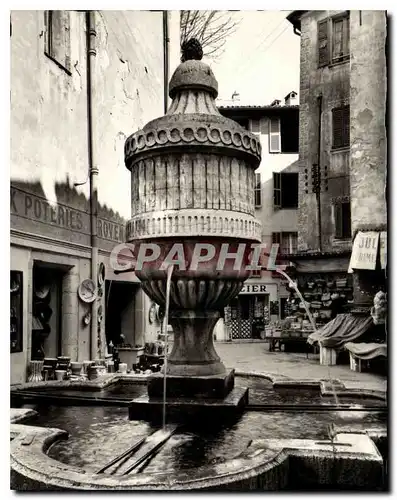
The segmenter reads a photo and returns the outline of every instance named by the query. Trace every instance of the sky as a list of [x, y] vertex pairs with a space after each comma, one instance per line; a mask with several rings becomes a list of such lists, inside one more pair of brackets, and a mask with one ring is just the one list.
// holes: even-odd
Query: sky
[[218, 104], [231, 99], [232, 94], [236, 91], [241, 95], [239, 104], [256, 105], [270, 104], [275, 99], [279, 99], [283, 102], [285, 96], [291, 91], [299, 91], [300, 37], [294, 34], [292, 24], [287, 21], [286, 17], [291, 11], [286, 10], [282, 11], [268, 10], [270, 11], [242, 11], [229, 13], [236, 19], [240, 20], [237, 30], [226, 41], [223, 54], [215, 61], [205, 60], [211, 67], [218, 81], [219, 89]]

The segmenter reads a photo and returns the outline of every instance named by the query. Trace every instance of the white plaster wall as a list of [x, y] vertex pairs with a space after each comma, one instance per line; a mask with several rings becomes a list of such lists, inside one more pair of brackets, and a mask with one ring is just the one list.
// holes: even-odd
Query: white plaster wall
[[[84, 12], [70, 11], [71, 66], [72, 77], [45, 55], [44, 11], [12, 11], [11, 66], [11, 180], [41, 182], [47, 199], [56, 202], [55, 183], [69, 181], [70, 185], [87, 180], [88, 173], [86, 20]], [[123, 150], [125, 138], [149, 121], [164, 114], [163, 37], [163, 12], [132, 11], [96, 11], [97, 53], [94, 77], [94, 136], [97, 147], [98, 185], [98, 200], [126, 218], [131, 217], [130, 200], [130, 174], [124, 165]], [[179, 14], [175, 11], [169, 14], [170, 78], [179, 61]], [[76, 190], [89, 196], [89, 182]]]
[[271, 245], [271, 236], [272, 232], [288, 232], [297, 231], [297, 209], [286, 209], [274, 211], [273, 206], [273, 173], [288, 172], [299, 172], [297, 161], [300, 155], [287, 153], [269, 153], [269, 117], [262, 117], [260, 120], [260, 140], [262, 148], [262, 160], [256, 172], [261, 174], [262, 190], [262, 206], [255, 211], [255, 216], [261, 221], [262, 227], [262, 242], [268, 241]]
[[[85, 22], [83, 13], [71, 12], [71, 23], [70, 28], [72, 77], [45, 56], [44, 11], [11, 11], [12, 31], [11, 42], [11, 164], [10, 175], [12, 180], [41, 182], [48, 201], [56, 201], [54, 186], [56, 182], [64, 182], [69, 178], [71, 184], [86, 177], [88, 168], [86, 110], [86, 67], [85, 44]], [[88, 185], [79, 190], [87, 193]]]

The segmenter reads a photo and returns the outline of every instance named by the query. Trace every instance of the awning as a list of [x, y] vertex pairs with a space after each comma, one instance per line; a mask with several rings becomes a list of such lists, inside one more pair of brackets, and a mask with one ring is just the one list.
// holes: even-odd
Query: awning
[[359, 359], [369, 360], [378, 357], [383, 357], [387, 358], [387, 344], [371, 343], [358, 343], [348, 342], [344, 347], [355, 356]]
[[378, 254], [380, 258], [381, 268], [386, 269], [387, 251], [387, 231], [359, 231], [354, 240], [348, 273], [351, 273], [355, 270], [376, 270]]
[[324, 347], [341, 348], [346, 343], [359, 338], [371, 328], [373, 327], [373, 321], [371, 316], [367, 317], [357, 316], [350, 314], [339, 314], [332, 320], [321, 328], [312, 333], [307, 339], [308, 343], [313, 344], [316, 342], [320, 342]]

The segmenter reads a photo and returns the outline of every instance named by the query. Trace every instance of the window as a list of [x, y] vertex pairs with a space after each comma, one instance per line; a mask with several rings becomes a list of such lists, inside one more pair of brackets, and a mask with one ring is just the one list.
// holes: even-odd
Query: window
[[254, 191], [255, 197], [255, 207], [261, 207], [262, 203], [261, 202], [261, 174], [259, 173], [255, 173], [255, 187]]
[[281, 153], [293, 153], [297, 154], [299, 151], [299, 113], [297, 112], [293, 114], [289, 113], [281, 117]]
[[23, 309], [22, 305], [23, 289], [22, 272], [16, 271], [11, 271], [10, 274], [10, 353], [22, 352], [23, 348]]
[[70, 40], [70, 11], [65, 11], [58, 10], [54, 11], [45, 11], [45, 25], [46, 29], [45, 36], [45, 54], [71, 76], [71, 70], [70, 51], [71, 47]]
[[298, 234], [297, 232], [278, 232], [278, 233], [272, 233], [273, 243], [278, 243], [280, 246], [279, 250], [281, 254], [292, 254], [297, 252]]
[[242, 127], [247, 130], [249, 129], [249, 120], [247, 119], [237, 119], [233, 118], [233, 120], [239, 124]]
[[[286, 116], [270, 118], [269, 123], [269, 153], [299, 153], [299, 116], [298, 112], [294, 115], [287, 113]], [[255, 134], [254, 129], [252, 130]]]
[[323, 20], [318, 23], [318, 65], [321, 67], [331, 64], [345, 61], [349, 59], [349, 14], [348, 12]]
[[280, 117], [275, 118], [270, 118], [269, 123], [269, 153], [281, 153], [281, 146]]
[[275, 209], [294, 208], [298, 208], [298, 173], [273, 173], [274, 206]]
[[351, 237], [351, 215], [350, 202], [343, 202], [341, 203], [336, 203], [334, 206], [335, 235], [335, 239], [346, 239]]
[[252, 120], [250, 121], [251, 129], [250, 131], [254, 134], [259, 136], [260, 134], [260, 120]]
[[261, 276], [261, 269], [256, 269], [258, 270], [252, 270], [250, 274], [251, 279], [253, 277], [260, 278]]
[[350, 143], [350, 106], [341, 106], [343, 107], [334, 108], [332, 111], [332, 118], [333, 140], [333, 149], [349, 147]]

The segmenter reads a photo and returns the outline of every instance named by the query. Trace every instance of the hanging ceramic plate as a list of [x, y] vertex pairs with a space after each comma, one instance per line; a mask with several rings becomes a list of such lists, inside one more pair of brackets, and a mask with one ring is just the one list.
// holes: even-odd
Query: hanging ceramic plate
[[89, 325], [91, 321], [91, 313], [88, 312], [83, 318], [83, 321], [85, 325]]
[[103, 262], [101, 262], [98, 267], [98, 283], [100, 286], [103, 285], [103, 284], [105, 280], [105, 266]]
[[79, 285], [78, 292], [79, 297], [83, 302], [87, 303], [91, 303], [95, 300], [97, 296], [97, 292], [95, 284], [91, 279], [86, 279], [82, 281], [83, 282]]

